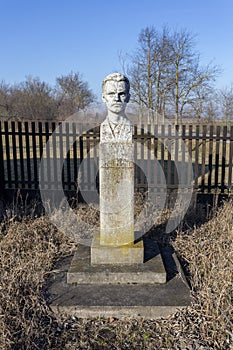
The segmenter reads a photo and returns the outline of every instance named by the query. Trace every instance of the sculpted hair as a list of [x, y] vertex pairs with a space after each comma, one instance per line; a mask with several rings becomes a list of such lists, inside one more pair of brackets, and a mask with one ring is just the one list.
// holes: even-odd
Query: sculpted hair
[[127, 77], [122, 74], [118, 73], [112, 73], [105, 77], [102, 83], [102, 92], [104, 92], [104, 89], [107, 81], [115, 81], [119, 82], [122, 81], [126, 83], [126, 89], [128, 93], [130, 89], [130, 83]]

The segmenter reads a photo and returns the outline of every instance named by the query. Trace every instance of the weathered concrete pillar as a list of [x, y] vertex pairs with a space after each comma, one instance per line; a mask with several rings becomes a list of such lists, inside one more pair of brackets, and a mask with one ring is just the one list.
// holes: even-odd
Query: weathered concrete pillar
[[110, 246], [118, 246], [134, 242], [134, 186], [133, 143], [102, 143], [100, 146], [100, 244]]
[[114, 143], [100, 143], [99, 153], [100, 161], [100, 223], [100, 235], [94, 238], [91, 251], [91, 260], [92, 264], [136, 264], [143, 263], [143, 242], [134, 243], [134, 161], [133, 163], [134, 152], [133, 143], [116, 142]]

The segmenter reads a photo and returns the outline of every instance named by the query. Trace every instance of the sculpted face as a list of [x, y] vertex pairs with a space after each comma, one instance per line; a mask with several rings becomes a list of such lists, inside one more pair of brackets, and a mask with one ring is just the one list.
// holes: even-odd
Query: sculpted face
[[102, 96], [103, 100], [106, 104], [109, 111], [115, 114], [119, 114], [124, 113], [127, 104], [129, 100], [130, 96], [129, 92], [127, 91], [127, 87], [126, 82], [122, 81], [107, 80], [106, 82]]

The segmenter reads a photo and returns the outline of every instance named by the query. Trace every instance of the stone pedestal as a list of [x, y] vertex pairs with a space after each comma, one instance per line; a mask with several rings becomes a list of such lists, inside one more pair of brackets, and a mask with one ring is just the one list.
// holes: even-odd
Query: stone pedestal
[[[90, 247], [80, 245], [72, 260], [70, 267], [67, 274], [67, 283], [70, 284], [138, 284], [165, 284], [167, 276], [158, 245], [154, 242], [148, 239], [144, 239], [143, 245], [141, 241], [130, 246], [124, 253], [124, 247], [100, 247], [99, 251], [97, 246], [94, 256], [96, 256], [98, 260], [98, 264], [90, 263], [93, 258], [93, 247], [91, 252]], [[134, 263], [136, 259], [141, 259], [141, 253], [144, 245], [144, 260], [142, 264], [136, 264]], [[119, 264], [119, 255], [123, 263]], [[116, 261], [113, 265], [112, 261]]]
[[131, 265], [132, 264], [139, 264], [143, 263], [144, 255], [143, 241], [140, 242], [114, 246], [110, 245], [104, 245], [100, 243], [99, 236], [96, 235], [93, 240], [91, 248], [91, 264], [121, 264]]
[[166, 271], [163, 263], [160, 252], [156, 243], [144, 240], [145, 252], [145, 260], [143, 264], [136, 265], [134, 264], [126, 266], [122, 265], [90, 265], [90, 247], [80, 245], [71, 263], [69, 258], [64, 259], [57, 264], [55, 274], [51, 274], [46, 295], [48, 299], [47, 301], [54, 312], [60, 314], [61, 312], [81, 318], [109, 317], [126, 318], [132, 318], [155, 319], [161, 317], [166, 317], [186, 306], [191, 304], [191, 297], [189, 288], [178, 260], [172, 248], [163, 248], [162, 253], [165, 263]]
[[134, 243], [134, 165], [133, 161], [134, 153], [133, 142], [105, 142], [100, 144], [99, 152], [100, 164], [99, 173], [100, 171], [100, 234], [93, 239], [91, 250], [91, 264], [138, 264], [143, 263], [143, 242]]

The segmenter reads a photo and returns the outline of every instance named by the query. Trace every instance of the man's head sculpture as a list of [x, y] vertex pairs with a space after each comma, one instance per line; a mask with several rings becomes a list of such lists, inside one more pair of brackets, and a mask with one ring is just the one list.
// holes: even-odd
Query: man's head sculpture
[[128, 78], [123, 75], [119, 73], [114, 73], [105, 77], [102, 84], [102, 99], [106, 104], [108, 111], [107, 118], [102, 122], [101, 127], [100, 138], [101, 142], [132, 142], [132, 128], [130, 120], [126, 117], [125, 112], [126, 106], [129, 101], [130, 97], [130, 84]]
[[105, 103], [106, 103], [108, 110], [109, 113], [117, 114], [123, 116], [124, 114], [127, 103], [129, 102], [130, 96], [129, 89], [130, 91], [130, 85], [129, 81], [127, 77], [119, 73], [112, 73], [114, 74], [110, 74], [104, 78], [102, 85], [102, 98]]

